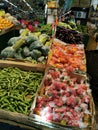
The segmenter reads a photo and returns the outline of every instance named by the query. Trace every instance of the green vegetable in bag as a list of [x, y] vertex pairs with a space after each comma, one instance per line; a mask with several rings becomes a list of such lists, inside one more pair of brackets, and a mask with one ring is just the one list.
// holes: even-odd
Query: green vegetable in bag
[[38, 38], [41, 34], [41, 32], [36, 32], [32, 33], [32, 34]]
[[32, 52], [33, 49], [38, 49], [42, 47], [41, 42], [37, 40], [38, 41], [34, 41], [30, 46], [29, 48]]
[[30, 49], [29, 51], [29, 49], [26, 45], [23, 49], [23, 56], [25, 57], [29, 56]]
[[22, 37], [13, 37], [9, 39], [8, 44], [10, 46], [14, 45], [16, 42], [16, 41], [20, 39]]
[[25, 43], [25, 39], [20, 39], [17, 41], [16, 42], [13, 46], [9, 47], [7, 47], [1, 51], [1, 54], [2, 58], [13, 58], [15, 52]]
[[41, 34], [39, 38], [39, 41], [44, 45], [45, 44], [48, 39], [49, 41], [49, 36], [46, 34]]
[[28, 37], [27, 35], [26, 42], [26, 43], [30, 44], [35, 41], [39, 39], [37, 37], [33, 35], [29, 35]]
[[49, 47], [47, 46], [43, 46], [41, 49], [42, 54], [45, 56], [47, 56], [49, 51]]
[[44, 61], [46, 59], [44, 58], [46, 57], [42, 56], [38, 58], [37, 61], [40, 62]]
[[31, 57], [35, 59], [36, 60], [40, 57], [41, 57], [42, 54], [41, 51], [40, 51], [36, 49], [34, 49], [31, 53]]

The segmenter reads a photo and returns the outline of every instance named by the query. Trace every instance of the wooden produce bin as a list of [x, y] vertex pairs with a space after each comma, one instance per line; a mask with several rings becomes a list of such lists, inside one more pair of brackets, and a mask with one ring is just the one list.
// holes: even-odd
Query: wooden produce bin
[[[36, 124], [31, 121], [33, 120], [30, 120], [28, 115], [23, 114], [16, 112], [7, 111], [2, 109], [0, 109], [0, 123], [3, 123], [8, 124], [14, 126], [18, 126], [18, 127], [30, 130], [38, 130], [36, 129], [41, 127], [38, 125], [39, 126], [34, 125]], [[27, 70], [33, 71], [44, 72], [45, 68], [45, 65], [38, 65], [34, 64], [34, 65], [31, 63], [27, 63], [12, 61], [4, 60], [0, 60], [0, 68], [15, 67], [20, 68], [18, 69], [29, 71]]]
[[[45, 92], [46, 88], [45, 84], [44, 80], [45, 81], [47, 74], [49, 77], [49, 70], [54, 69], [55, 69], [55, 67], [47, 67], [45, 71], [45, 74], [40, 86], [38, 90], [35, 98], [30, 110], [31, 110], [29, 119], [33, 121], [31, 122], [35, 122], [36, 120], [36, 124], [39, 124], [43, 126], [48, 128], [49, 130], [51, 129], [55, 130], [53, 129], [60, 130], [97, 130], [95, 129], [96, 125], [95, 116], [96, 115], [95, 110], [95, 106], [92, 95], [89, 96], [91, 96], [90, 101], [89, 107], [91, 114], [90, 116], [86, 115], [85, 115], [84, 119], [85, 117], [85, 121], [89, 120], [90, 121], [89, 125], [85, 128], [75, 127], [74, 126], [62, 125], [61, 123], [50, 121], [49, 122], [44, 120], [43, 117], [41, 117], [39, 113], [42, 112], [44, 112], [39, 110], [36, 112], [35, 113], [35, 109], [37, 110], [37, 106], [36, 108], [37, 104], [38, 98], [39, 97], [45, 98], [46, 95], [46, 99], [48, 95], [46, 93], [48, 92]], [[79, 81], [82, 80], [86, 81], [86, 75], [83, 75], [75, 73], [70, 73], [70, 77], [75, 78], [77, 78], [77, 82], [81, 82]], [[56, 70], [56, 71], [61, 70], [60, 71], [62, 70], [60, 69], [57, 70], [57, 67]], [[47, 100], [47, 104], [49, 103]]]
[[[86, 62], [84, 50], [85, 49], [81, 50], [83, 47], [84, 46], [79, 44], [75, 46], [78, 46], [77, 52], [79, 51], [83, 53], [79, 53], [79, 57], [81, 57], [81, 59], [82, 63], [80, 63], [80, 66], [83, 62], [84, 69], [79, 68], [78, 71], [69, 70], [68, 68], [68, 71], [66, 65], [64, 71], [64, 66], [56, 66], [56, 63], [58, 63], [58, 61], [52, 62], [52, 56], [57, 55], [54, 57], [59, 58], [62, 56], [65, 60], [68, 55], [68, 54], [72, 54], [68, 57], [70, 58], [71, 56], [74, 60], [75, 58], [76, 57], [72, 57], [74, 53], [73, 52], [68, 53], [66, 50], [68, 50], [64, 46], [64, 42], [61, 42], [57, 39], [53, 40], [55, 41], [52, 47], [51, 48], [52, 51], [49, 53], [48, 57], [47, 66], [45, 70], [45, 74], [42, 82], [39, 89], [31, 108], [31, 112], [30, 115], [33, 122], [34, 118], [38, 124], [39, 123], [42, 125], [52, 129], [67, 130], [95, 130], [96, 121], [95, 120], [95, 107], [91, 91], [90, 90], [90, 86], [86, 72]], [[68, 107], [68, 109], [70, 108], [73, 110], [72, 115], [73, 115], [74, 111], [75, 106], [71, 105], [74, 101], [71, 100], [70, 104], [68, 103], [67, 105], [67, 99], [71, 97], [71, 95], [73, 100], [75, 98], [73, 93], [69, 94], [69, 96], [67, 95], [65, 95], [69, 93], [67, 92], [72, 92], [72, 91], [76, 84], [77, 88], [73, 90], [77, 91], [75, 93], [79, 99], [83, 101], [76, 103], [78, 105], [75, 105], [81, 107], [83, 103], [87, 105], [88, 105], [88, 107], [84, 109], [85, 110], [89, 111], [89, 113], [84, 112], [81, 110], [76, 114], [79, 116], [80, 113], [84, 113], [82, 118], [80, 119], [78, 118], [78, 119], [77, 123], [79, 120], [84, 122], [81, 123], [85, 124], [86, 122], [86, 126], [81, 126], [79, 123], [78, 126], [72, 125], [71, 124], [67, 122], [72, 120], [73, 122], [76, 121], [75, 118], [76, 116], [71, 116], [73, 117], [68, 119], [66, 116], [68, 116], [66, 108]], [[78, 93], [77, 92], [81, 85], [85, 86], [86, 87], [85, 92], [83, 95]], [[87, 102], [82, 100], [82, 99], [86, 96], [89, 96], [89, 101], [87, 104]], [[58, 56], [55, 50], [58, 49], [59, 49], [62, 55], [61, 55]], [[65, 63], [68, 67], [71, 63], [67, 59], [67, 63], [66, 60]], [[74, 83], [73, 81], [71, 85], [70, 83], [71, 79], [72, 79], [75, 78], [76, 80]], [[65, 45], [69, 46], [69, 45], [65, 43]], [[63, 99], [64, 95], [66, 97]], [[62, 124], [62, 121], [66, 121], [64, 122]], [[72, 48], [71, 46], [70, 44], [70, 48]], [[80, 55], [84, 53], [84, 55]], [[62, 79], [61, 77], [63, 77], [63, 81]], [[63, 88], [65, 85], [65, 89]], [[59, 46], [59, 48], [56, 47]], [[73, 68], [75, 68], [74, 65]], [[79, 48], [80, 45], [80, 50]], [[83, 72], [81, 73], [78, 72]], [[63, 94], [61, 93], [64, 92]], [[68, 112], [70, 111], [69, 109]], [[65, 116], [64, 114], [65, 112]]]

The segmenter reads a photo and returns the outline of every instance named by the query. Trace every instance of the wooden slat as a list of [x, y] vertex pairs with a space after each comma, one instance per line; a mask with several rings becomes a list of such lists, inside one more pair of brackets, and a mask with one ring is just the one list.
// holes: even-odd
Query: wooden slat
[[[35, 127], [35, 123], [31, 121], [27, 118], [29, 118], [29, 116], [19, 113], [15, 112], [12, 112], [0, 109], [0, 122], [2, 123], [6, 123], [14, 126], [18, 126], [22, 128], [24, 128], [30, 130], [37, 130]], [[45, 70], [45, 65], [41, 64], [35, 64], [16, 61], [2, 60], [0, 60], [0, 68], [13, 67], [17, 67], [23, 70], [33, 71], [37, 71], [44, 72]], [[39, 126], [38, 126], [39, 128], [41, 127]]]
[[2, 123], [6, 123], [14, 126], [18, 126], [22, 128], [24, 128], [30, 130], [38, 130], [35, 128], [34, 127], [35, 124], [32, 123], [32, 121], [28, 120], [28, 116], [24, 115], [20, 113], [13, 112], [2, 110], [0, 110], [0, 122]]
[[12, 61], [4, 60], [0, 60], [0, 68], [11, 67], [17, 67], [23, 70], [37, 71], [44, 72], [45, 68], [45, 65], [41, 64], [36, 64], [21, 62]]

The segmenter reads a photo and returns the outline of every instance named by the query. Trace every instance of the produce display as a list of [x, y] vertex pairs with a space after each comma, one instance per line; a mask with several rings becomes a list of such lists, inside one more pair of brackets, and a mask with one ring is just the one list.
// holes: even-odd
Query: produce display
[[18, 69], [20, 68], [15, 68], [9, 67], [8, 68], [0, 69], [0, 109], [6, 110], [9, 111], [16, 112], [24, 114], [28, 114], [30, 109], [31, 104], [35, 96], [37, 90], [43, 77], [43, 73], [37, 72], [25, 71]]
[[61, 124], [62, 125], [73, 126], [77, 126], [81, 128], [84, 128], [91, 124], [92, 112], [91, 99], [91, 91], [87, 82], [86, 79], [82, 79], [82, 77], [80, 81], [78, 81], [78, 77], [74, 77], [65, 69], [49, 68], [45, 75], [42, 86], [38, 93], [38, 95], [36, 101], [36, 105], [33, 111], [33, 113], [38, 115], [41, 116], [43, 121], [47, 121]]
[[13, 16], [9, 13], [7, 13], [3, 10], [0, 10], [0, 17], [1, 17], [8, 20], [14, 24], [17, 25], [15, 24], [19, 24], [19, 21]]
[[88, 27], [86, 26], [77, 24], [77, 30], [83, 34], [87, 34], [88, 32]]
[[[87, 28], [78, 26], [72, 22], [70, 20], [68, 24], [60, 21], [56, 29], [56, 34], [54, 39], [51, 39], [52, 33], [52, 25], [48, 24], [41, 26], [41, 28], [36, 29], [36, 32], [33, 32], [28, 29], [20, 29], [19, 36], [10, 38], [7, 43], [7, 47], [3, 49], [0, 53], [0, 58], [4, 60], [7, 59], [14, 59], [23, 61], [30, 62], [37, 64], [39, 63], [44, 64], [46, 63], [45, 74], [41, 72], [32, 71], [28, 71], [22, 70], [16, 67], [0, 68], [0, 109], [7, 111], [16, 112], [23, 114], [28, 115], [34, 118], [39, 122], [45, 122], [49, 125], [52, 124], [62, 127], [79, 128], [86, 128], [92, 125], [94, 121], [94, 105], [91, 91], [90, 86], [86, 72], [87, 72], [86, 65], [86, 60], [83, 41], [83, 36], [80, 32], [85, 33], [87, 30]], [[8, 13], [0, 12], [0, 27], [1, 32], [4, 29], [9, 28], [20, 23], [15, 18]], [[33, 101], [33, 106], [32, 104]]]
[[19, 21], [14, 17], [10, 15], [12, 14], [8, 13], [5, 13], [5, 11], [1, 10], [0, 11], [0, 30], [1, 32], [6, 29], [9, 29], [15, 25], [19, 25]]
[[29, 31], [30, 30], [26, 29], [21, 33], [21, 37], [15, 41], [13, 45], [7, 47], [3, 50], [1, 52], [1, 57], [4, 58], [12, 58], [17, 50], [18, 49], [24, 44], [25, 44], [25, 37], [28, 33]]
[[59, 22], [58, 25], [58, 26], [66, 28], [66, 29], [77, 30], [77, 26], [75, 22], [69, 21], [68, 22], [68, 23], [63, 22]]
[[82, 44], [67, 44], [57, 39], [54, 39], [48, 57], [47, 65], [44, 77], [41, 84], [36, 96], [35, 101], [31, 108], [31, 114], [30, 114], [32, 117], [32, 114], [43, 122], [45, 121], [50, 124], [50, 123], [55, 124], [62, 126], [67, 126], [81, 128], [86, 128], [89, 126], [91, 126], [94, 118], [93, 114], [93, 103], [91, 91], [90, 86], [88, 82], [88, 78], [86, 74], [86, 62], [84, 49], [84, 45]]
[[5, 29], [10, 28], [15, 25], [10, 21], [4, 18], [0, 17], [0, 29], [1, 31]]
[[5, 16], [5, 11], [4, 10], [0, 10], [0, 16], [3, 17]]
[[49, 66], [53, 66], [57, 68], [66, 68], [66, 70], [71, 71], [79, 71], [86, 72], [86, 63], [85, 56], [84, 47], [82, 43], [81, 45], [75, 44], [62, 44], [62, 42], [61, 41], [57, 39], [57, 40], [55, 39], [52, 45], [52, 49], [51, 49], [49, 54], [47, 63]]
[[82, 34], [75, 30], [69, 29], [59, 26], [57, 26], [56, 34], [56, 38], [60, 39], [61, 40], [66, 43], [73, 44], [83, 44], [83, 38]]
[[3, 18], [4, 18], [8, 20], [14, 24], [15, 25], [19, 25], [19, 21], [13, 16], [9, 13], [5, 13], [3, 16]]
[[8, 47], [7, 47], [3, 50], [1, 52], [1, 57], [4, 58], [10, 58], [21, 59], [29, 61], [32, 61], [34, 63], [45, 63], [48, 53], [49, 50], [51, 45], [50, 37], [46, 34], [43, 33], [43, 34], [40, 32], [36, 32], [32, 33], [27, 29], [22, 29], [24, 30], [20, 30], [20, 36], [18, 37], [13, 37], [10, 39], [9, 39], [8, 43]]
[[42, 26], [40, 27], [42, 28], [38, 28], [37, 31], [41, 31], [41, 33], [45, 33], [50, 36], [52, 35], [52, 24], [47, 24]]

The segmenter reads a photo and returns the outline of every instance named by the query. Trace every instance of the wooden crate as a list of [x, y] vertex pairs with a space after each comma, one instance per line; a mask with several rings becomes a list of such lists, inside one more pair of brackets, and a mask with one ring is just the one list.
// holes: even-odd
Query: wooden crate
[[[31, 117], [20, 113], [13, 112], [2, 110], [0, 108], [0, 122], [2, 123], [6, 123], [14, 126], [18, 126], [25, 129], [31, 130], [35, 130], [42, 129], [47, 130], [48, 127], [48, 130], [54, 129], [56, 130], [60, 130], [58, 129], [63, 130], [73, 130], [73, 128], [67, 127], [66, 128], [59, 126], [54, 125], [50, 125], [50, 126], [46, 123], [45, 122], [43, 123], [39, 120], [38, 122], [37, 119]], [[36, 64], [21, 62], [10, 61], [4, 60], [0, 60], [0, 68], [11, 67], [17, 67], [24, 70], [38, 71], [43, 72], [45, 71], [45, 65]], [[94, 106], [93, 99], [91, 104], [92, 106], [92, 112], [94, 112], [95, 111]], [[93, 127], [95, 127], [95, 120], [93, 120]], [[84, 129], [87, 130], [96, 130], [94, 129], [90, 128], [88, 129]], [[95, 115], [92, 115], [92, 117], [93, 119]], [[80, 129], [76, 129], [74, 130], [78, 130]]]
[[[49, 122], [41, 119], [43, 118], [38, 115], [34, 113], [34, 110], [36, 106], [37, 98], [39, 95], [43, 97], [44, 95], [43, 96], [44, 88], [45, 88], [44, 85], [45, 76], [46, 76], [48, 71], [51, 67], [48, 66], [45, 70], [45, 74], [42, 81], [40, 85], [40, 87], [39, 87], [34, 100], [31, 107], [30, 111], [30, 115], [29, 116], [31, 117], [29, 117], [32, 121], [36, 121], [36, 123], [39, 123], [44, 126], [49, 128], [50, 129], [52, 128], [53, 130], [57, 128], [61, 130], [97, 130], [95, 129], [96, 127], [96, 114], [94, 101], [91, 93], [90, 97], [91, 96], [90, 100], [89, 109], [89, 110], [91, 114], [89, 117], [90, 121], [90, 122], [86, 128], [82, 128], [70, 126], [65, 125], [67, 126], [62, 125], [59, 123], [53, 122]], [[74, 72], [69, 74], [71, 75], [69, 76], [77, 78], [77, 82], [80, 82], [80, 80], [86, 80], [86, 75], [75, 73]], [[85, 115], [85, 119], [88, 120], [87, 117], [88, 119], [88, 115]]]
[[[29, 117], [26, 115], [16, 112], [12, 112], [0, 109], [0, 121], [1, 123], [5, 123], [15, 126], [20, 126], [18, 127], [30, 130], [37, 130], [37, 128], [35, 128], [35, 123], [33, 123], [30, 119], [29, 121]], [[13, 67], [17, 67], [23, 70], [27, 70], [34, 71], [44, 72], [45, 68], [45, 65], [39, 64], [35, 64], [22, 62], [5, 60], [0, 60], [0, 68]], [[38, 127], [40, 128], [39, 124]]]
[[4, 68], [9, 67], [17, 67], [23, 70], [27, 70], [34, 71], [44, 72], [45, 68], [45, 65], [43, 64], [34, 64], [27, 62], [28, 63], [24, 62], [19, 61], [21, 62], [17, 61], [4, 60], [0, 60], [0, 68], [2, 68], [6, 67]]

